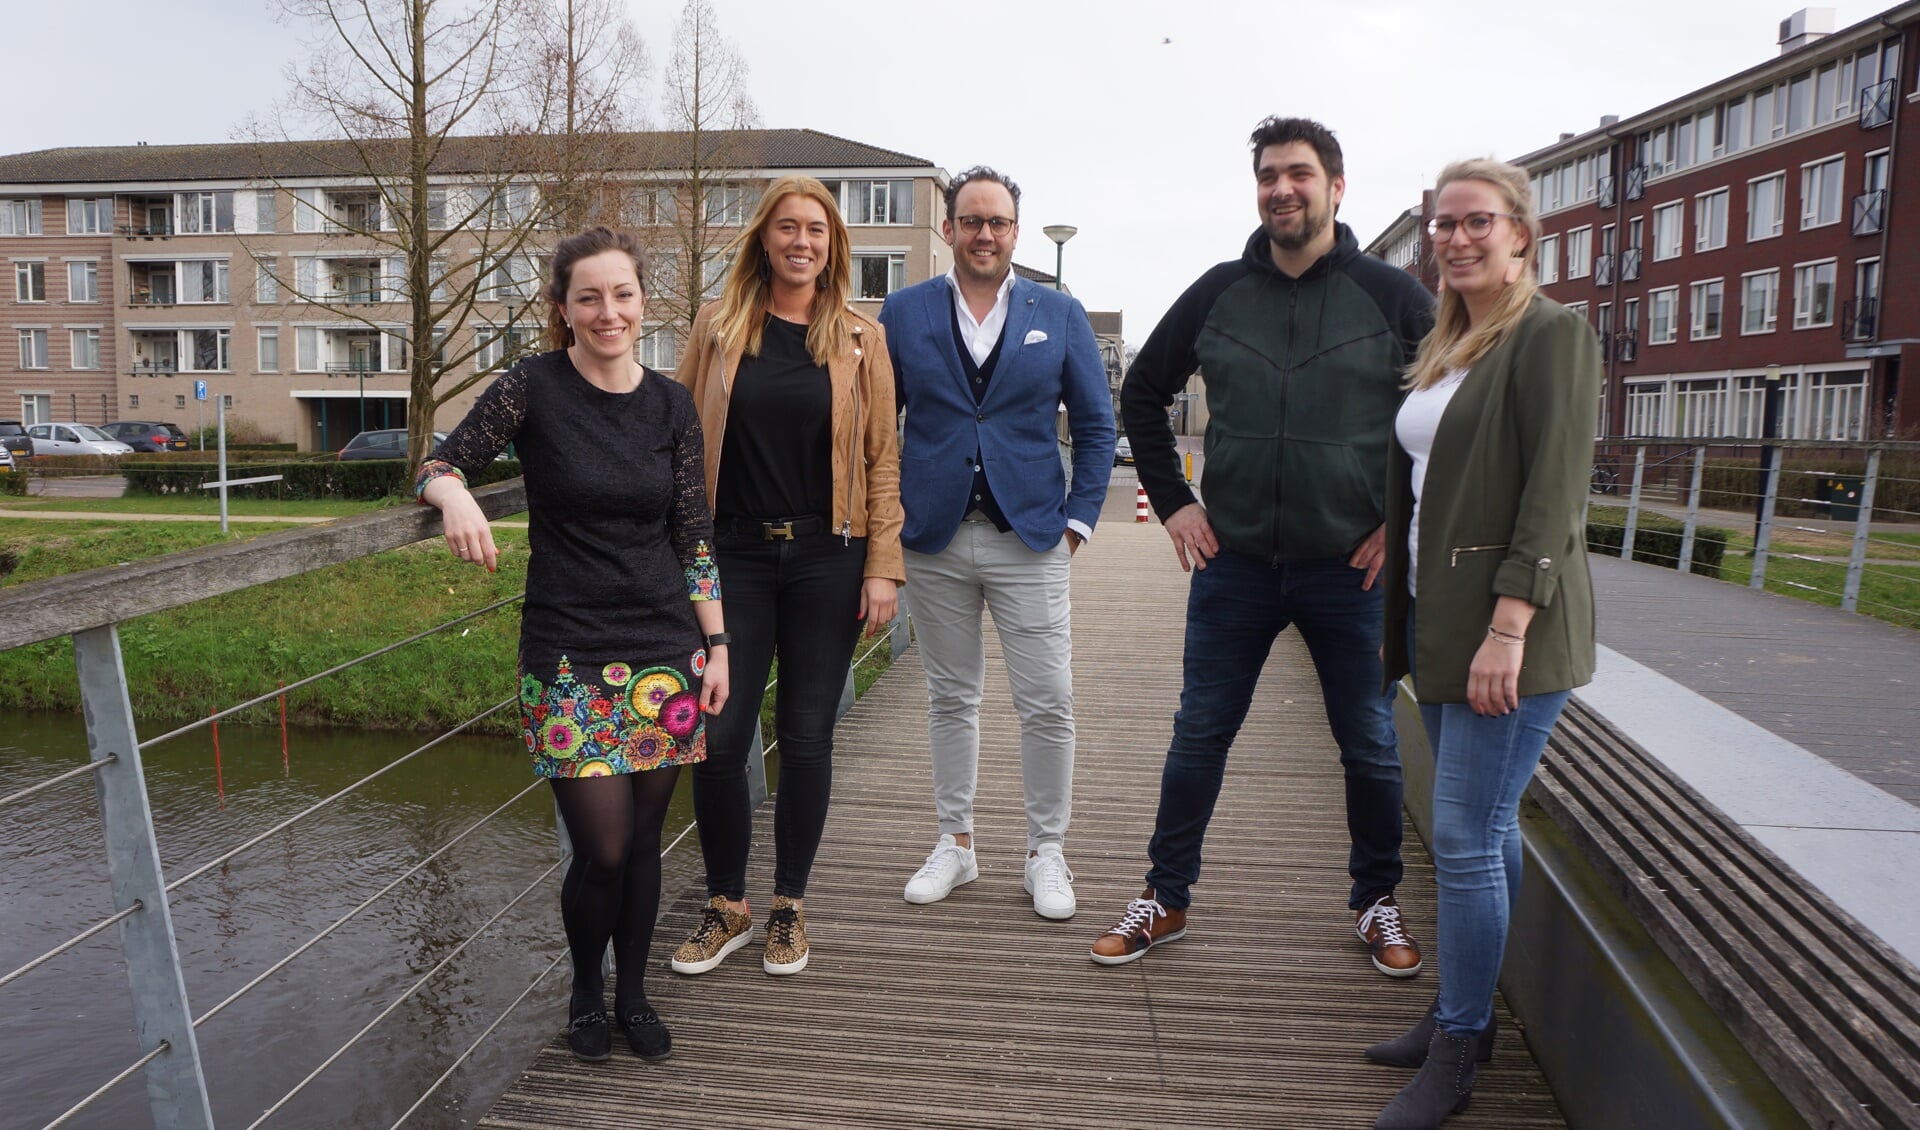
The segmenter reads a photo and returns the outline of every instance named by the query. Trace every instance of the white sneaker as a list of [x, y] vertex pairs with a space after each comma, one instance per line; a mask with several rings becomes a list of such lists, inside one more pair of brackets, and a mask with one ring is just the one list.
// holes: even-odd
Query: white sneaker
[[1024, 887], [1033, 897], [1034, 910], [1043, 917], [1056, 920], [1070, 919], [1076, 912], [1077, 904], [1072, 885], [1073, 875], [1065, 861], [1059, 844], [1049, 843], [1039, 846], [1037, 854], [1028, 858], [1025, 867]]
[[945, 899], [955, 887], [976, 880], [979, 874], [976, 855], [972, 848], [959, 846], [951, 834], [941, 834], [935, 848], [923, 865], [906, 884], [904, 898], [908, 903], [927, 904]]

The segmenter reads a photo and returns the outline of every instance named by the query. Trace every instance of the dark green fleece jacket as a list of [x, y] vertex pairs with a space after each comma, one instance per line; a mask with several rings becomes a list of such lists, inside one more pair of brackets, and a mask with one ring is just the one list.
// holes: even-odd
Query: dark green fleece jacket
[[1278, 562], [1316, 560], [1347, 555], [1384, 520], [1385, 455], [1404, 371], [1433, 320], [1433, 299], [1410, 275], [1360, 251], [1351, 229], [1338, 223], [1335, 248], [1296, 279], [1274, 267], [1265, 230], [1256, 230], [1239, 259], [1212, 268], [1187, 289], [1152, 332], [1126, 375], [1121, 394], [1122, 412], [1142, 483], [1162, 521], [1195, 499], [1180, 469], [1166, 409], [1194, 371], [1202, 373], [1209, 416], [1205, 438], [1204, 501], [1211, 524], [1224, 549]]

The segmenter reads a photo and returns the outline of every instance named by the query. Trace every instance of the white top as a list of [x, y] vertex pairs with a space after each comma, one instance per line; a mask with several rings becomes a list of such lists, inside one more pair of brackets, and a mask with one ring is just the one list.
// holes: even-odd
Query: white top
[[1407, 580], [1409, 596], [1417, 596], [1418, 539], [1424, 478], [1439, 425], [1447, 406], [1464, 379], [1467, 369], [1455, 369], [1431, 386], [1410, 392], [1403, 401], [1395, 420], [1396, 439], [1412, 459], [1411, 484], [1414, 504], [1408, 535], [1409, 566]]
[[983, 366], [1002, 334], [1010, 305], [1010, 293], [1015, 274], [1010, 268], [997, 291], [994, 305], [984, 319], [976, 321], [961, 291], [955, 268], [951, 268], [946, 276], [951, 288], [962, 337], [977, 366]]

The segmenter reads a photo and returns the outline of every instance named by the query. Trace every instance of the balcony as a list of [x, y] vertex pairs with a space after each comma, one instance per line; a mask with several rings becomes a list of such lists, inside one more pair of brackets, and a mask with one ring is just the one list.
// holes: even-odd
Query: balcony
[[159, 360], [137, 361], [129, 368], [129, 376], [166, 376], [171, 377], [179, 371], [177, 362], [173, 360]]
[[1639, 200], [1644, 197], [1648, 171], [1646, 164], [1636, 164], [1626, 169], [1626, 177], [1625, 198], [1629, 201]]
[[1620, 280], [1624, 282], [1631, 282], [1636, 281], [1641, 277], [1642, 255], [1641, 248], [1626, 248], [1621, 254]]
[[326, 199], [328, 214], [323, 223], [324, 230], [329, 233], [369, 233], [383, 230], [383, 202], [379, 192], [329, 192]]
[[1604, 254], [1596, 257], [1593, 263], [1592, 276], [1595, 287], [1604, 287], [1611, 286], [1614, 281], [1614, 256], [1610, 254]]
[[1884, 227], [1887, 190], [1880, 189], [1861, 193], [1852, 198], [1850, 233], [1856, 237], [1881, 233]]
[[1617, 359], [1625, 364], [1635, 361], [1637, 357], [1637, 332], [1623, 331], [1616, 336]]
[[1875, 339], [1877, 328], [1877, 296], [1854, 297], [1844, 303], [1839, 324], [1844, 340], [1851, 342], [1869, 341]]
[[177, 230], [174, 214], [174, 196], [169, 194], [133, 195], [128, 197], [128, 223], [117, 228], [118, 233], [128, 239], [169, 239]]
[[1610, 174], [1599, 178], [1597, 184], [1597, 206], [1601, 209], [1610, 209], [1615, 207], [1618, 202], [1616, 178]]
[[1887, 79], [1863, 92], [1859, 123], [1861, 129], [1871, 129], [1888, 124], [1892, 121], [1895, 80]]

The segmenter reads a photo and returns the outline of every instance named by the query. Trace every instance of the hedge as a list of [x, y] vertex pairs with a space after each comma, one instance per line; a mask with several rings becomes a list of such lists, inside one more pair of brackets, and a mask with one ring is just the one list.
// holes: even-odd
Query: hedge
[[[1840, 457], [1826, 452], [1786, 453], [1780, 463], [1776, 494], [1776, 513], [1784, 516], [1827, 517], [1825, 480], [1835, 477], [1864, 479], [1866, 459], [1861, 456]], [[1875, 490], [1873, 519], [1887, 522], [1920, 517], [1920, 457], [1902, 453], [1882, 453]], [[1703, 468], [1701, 502], [1702, 507], [1742, 511], [1756, 511], [1760, 480], [1757, 461], [1708, 461]]]
[[[1634, 560], [1677, 569], [1684, 525], [1681, 521], [1643, 508], [1637, 516], [1633, 556]], [[1592, 506], [1588, 514], [1586, 537], [1589, 552], [1617, 558], [1620, 554], [1627, 512], [1623, 507]], [[1719, 578], [1730, 531], [1714, 527], [1696, 526], [1690, 572], [1712, 578]]]
[[[415, 468], [407, 460], [397, 459], [356, 461], [250, 462], [243, 468], [237, 477], [279, 474], [282, 480], [228, 488], [229, 498], [293, 501], [321, 499], [371, 500], [396, 495], [411, 495]], [[176, 457], [168, 460], [129, 459], [121, 466], [130, 491], [153, 495], [203, 493], [200, 484], [218, 479], [218, 463], [182, 461]], [[515, 478], [522, 474], [517, 460], [495, 460], [471, 484], [479, 486]]]
[[0, 473], [0, 496], [25, 496], [28, 492], [29, 473], [25, 468], [16, 466], [12, 470]]

